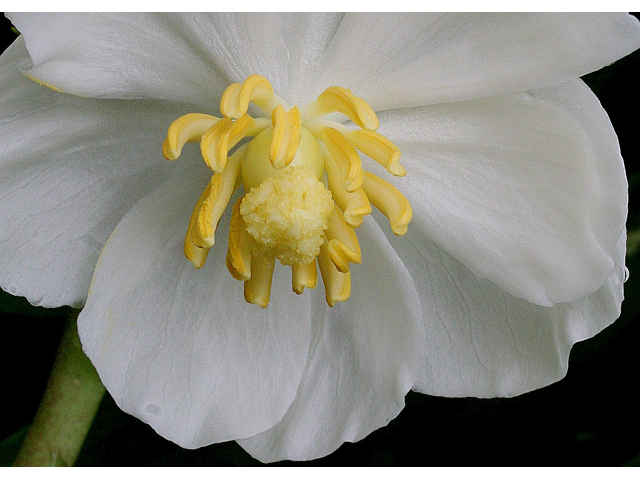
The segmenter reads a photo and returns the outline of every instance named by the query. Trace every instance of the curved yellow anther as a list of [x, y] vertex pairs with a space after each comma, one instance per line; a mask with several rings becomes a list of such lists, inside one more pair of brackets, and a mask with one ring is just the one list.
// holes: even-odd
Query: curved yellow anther
[[263, 122], [259, 123], [255, 122], [249, 115], [245, 115], [236, 120], [224, 118], [215, 123], [202, 137], [201, 144], [201, 152], [204, 160], [208, 167], [216, 172], [220, 172], [226, 166], [228, 151], [234, 147], [243, 137], [255, 135], [260, 128], [265, 128], [266, 126]]
[[329, 189], [336, 204], [342, 210], [346, 223], [353, 228], [357, 228], [362, 224], [364, 216], [369, 215], [372, 211], [370, 203], [362, 187], [353, 192], [348, 192], [343, 189], [340, 173], [334, 160], [325, 148], [324, 157]]
[[301, 136], [301, 114], [299, 108], [295, 107], [285, 113], [283, 105], [279, 104], [272, 112], [273, 135], [269, 155], [270, 160], [274, 169], [278, 170], [288, 166], [293, 160], [299, 147]]
[[207, 184], [193, 210], [186, 233], [183, 250], [186, 258], [193, 264], [196, 269], [200, 269], [205, 263], [209, 250], [209, 248], [197, 246], [193, 239], [195, 238], [194, 231], [197, 230], [197, 224], [199, 213], [205, 200], [209, 197], [211, 189], [210, 184]]
[[297, 294], [303, 293], [305, 287], [312, 289], [316, 287], [317, 283], [317, 268], [316, 261], [315, 259], [306, 264], [292, 264], [292, 283], [293, 291]]
[[350, 90], [340, 87], [334, 86], [328, 88], [318, 96], [317, 100], [308, 106], [305, 111], [309, 117], [316, 117], [325, 115], [329, 113], [338, 112], [344, 114], [358, 126], [366, 130], [376, 130], [379, 126], [379, 122], [375, 113], [368, 103], [352, 94]]
[[244, 282], [244, 296], [246, 301], [250, 303], [255, 304], [263, 308], [267, 307], [270, 299], [270, 295], [273, 271], [275, 266], [275, 259], [272, 257], [258, 256], [253, 256], [251, 262], [251, 277]]
[[169, 160], [174, 160], [178, 158], [184, 145], [188, 142], [196, 142], [201, 140], [202, 135], [208, 131], [219, 119], [211, 115], [196, 113], [191, 113], [178, 118], [173, 121], [168, 129], [167, 135], [162, 148], [164, 157]]
[[380, 164], [391, 173], [396, 176], [405, 176], [407, 172], [399, 162], [401, 154], [399, 148], [386, 137], [376, 132], [364, 130], [351, 130], [345, 134], [351, 145]]
[[375, 175], [365, 171], [363, 183], [362, 187], [373, 205], [381, 211], [390, 221], [391, 228], [394, 234], [399, 235], [403, 235], [407, 232], [409, 223], [412, 217], [412, 208], [408, 200], [393, 186]]
[[360, 157], [356, 150], [351, 146], [345, 136], [335, 129], [330, 127], [326, 127], [321, 130], [321, 137], [325, 144], [331, 156], [335, 161], [339, 169], [342, 179], [342, 186], [348, 192], [353, 192], [362, 186], [362, 166]]
[[248, 77], [241, 85], [237, 83], [230, 85], [225, 91], [221, 99], [220, 111], [225, 117], [232, 118], [239, 118], [247, 113], [250, 101], [266, 113], [270, 112], [275, 106], [274, 101], [274, 91], [269, 81], [263, 76], [254, 74]]
[[351, 293], [351, 281], [350, 272], [343, 273], [338, 270], [330, 258], [328, 251], [327, 242], [320, 248], [320, 253], [317, 259], [325, 289], [326, 300], [329, 306], [333, 307], [337, 302], [346, 301], [349, 297]]
[[350, 270], [349, 263], [362, 263], [360, 246], [354, 230], [346, 223], [343, 215], [339, 208], [335, 207], [327, 229], [325, 232], [328, 242], [327, 247], [328, 254], [331, 260], [339, 271], [345, 273]]
[[236, 188], [236, 181], [239, 173], [242, 156], [244, 152], [244, 148], [229, 157], [227, 164], [221, 173], [214, 174], [209, 183], [209, 194], [202, 203], [201, 207], [198, 213], [196, 227], [192, 231], [192, 241], [196, 246], [210, 248], [215, 244], [215, 232], [218, 223]]
[[226, 265], [230, 273], [236, 280], [245, 281], [251, 277], [251, 261], [252, 257], [247, 236], [244, 220], [240, 212], [240, 205], [243, 198], [239, 198], [233, 207], [230, 225], [228, 247], [226, 259]]

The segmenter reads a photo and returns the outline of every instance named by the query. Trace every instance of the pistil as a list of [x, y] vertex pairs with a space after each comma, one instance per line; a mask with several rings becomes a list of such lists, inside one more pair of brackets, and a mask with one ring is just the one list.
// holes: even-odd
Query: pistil
[[[193, 211], [185, 239], [185, 255], [198, 269], [204, 265], [209, 250], [214, 244], [217, 225], [234, 192], [242, 185], [245, 193], [234, 205], [231, 217], [226, 265], [231, 275], [245, 284], [244, 293], [246, 301], [266, 308], [269, 302], [275, 259], [292, 268], [292, 290], [299, 295], [307, 288], [316, 288], [318, 267], [325, 287], [326, 302], [331, 306], [348, 299], [351, 291], [351, 265], [362, 262], [360, 246], [355, 231], [371, 211], [371, 203], [388, 217], [394, 234], [399, 235], [406, 233], [412, 214], [411, 206], [404, 196], [389, 183], [363, 169], [358, 150], [381, 165], [392, 175], [405, 176], [407, 171], [399, 164], [400, 151], [390, 140], [375, 131], [380, 126], [375, 112], [366, 102], [342, 87], [330, 87], [320, 94], [317, 100], [301, 108], [291, 108], [275, 94], [270, 83], [262, 76], [252, 75], [243, 82], [230, 85], [221, 98], [222, 119], [199, 113], [185, 115], [172, 123], [163, 146], [163, 155], [170, 160], [178, 158], [186, 142], [200, 142], [203, 161], [214, 173]], [[341, 113], [360, 128], [352, 129], [326, 117]], [[264, 115], [256, 118], [248, 115], [250, 104], [254, 104]], [[243, 139], [249, 137], [250, 141], [236, 149]]]

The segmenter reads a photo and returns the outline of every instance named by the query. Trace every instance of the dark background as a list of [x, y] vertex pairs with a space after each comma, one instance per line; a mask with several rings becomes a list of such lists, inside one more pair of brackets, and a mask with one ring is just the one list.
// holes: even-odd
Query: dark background
[[[638, 384], [640, 325], [637, 321], [640, 309], [640, 255], [634, 254], [626, 259], [631, 276], [626, 285], [622, 317], [595, 338], [576, 344], [571, 353], [568, 376], [557, 384], [511, 399], [452, 399], [409, 393], [402, 413], [386, 427], [378, 430], [356, 444], [346, 444], [330, 456], [307, 463], [282, 462], [282, 464], [309, 465], [554, 466], [595, 466], [640, 465], [640, 420]], [[0, 466], [10, 464], [35, 413], [44, 390], [68, 308], [50, 310], [32, 307], [23, 299], [0, 292], [0, 445]], [[260, 465], [234, 442], [218, 444], [196, 450], [184, 450], [159, 436], [147, 425], [120, 411], [108, 394], [104, 398], [76, 465], [91, 466], [189, 466]], [[628, 225], [630, 232], [640, 229], [640, 184], [638, 139], [640, 104], [637, 85], [640, 79], [640, 50], [613, 65], [584, 77], [605, 107], [618, 134], [630, 184], [630, 211]], [[10, 22], [1, 16], [2, 52], [15, 38]]]

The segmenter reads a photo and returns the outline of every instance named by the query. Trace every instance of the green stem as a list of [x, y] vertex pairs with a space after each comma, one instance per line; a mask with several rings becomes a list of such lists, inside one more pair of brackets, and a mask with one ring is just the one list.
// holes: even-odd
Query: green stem
[[77, 332], [77, 318], [80, 311], [74, 311], [68, 319], [65, 328], [43, 399], [15, 462], [13, 466], [72, 466], [75, 462], [91, 425], [105, 390], [93, 366], [83, 352]]

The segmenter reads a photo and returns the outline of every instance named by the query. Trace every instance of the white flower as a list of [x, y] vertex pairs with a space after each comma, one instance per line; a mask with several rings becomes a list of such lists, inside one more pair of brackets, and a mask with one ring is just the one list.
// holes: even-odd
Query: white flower
[[[85, 305], [78, 324], [83, 346], [117, 404], [181, 446], [190, 448], [233, 439], [259, 460], [308, 459], [326, 455], [346, 441], [356, 441], [392, 420], [401, 410], [408, 390], [447, 396], [512, 396], [547, 385], [565, 376], [571, 345], [598, 332], [618, 318], [623, 294], [627, 192], [625, 174], [614, 130], [597, 99], [578, 77], [615, 61], [640, 46], [640, 28], [636, 19], [620, 14], [289, 15], [18, 14], [9, 17], [23, 34], [0, 58], [0, 169], [0, 287], [43, 306]], [[291, 106], [307, 104], [332, 85], [348, 88], [376, 110], [381, 133], [399, 147], [407, 176], [394, 178], [363, 155], [363, 165], [394, 185], [412, 203], [413, 219], [405, 236], [396, 237], [376, 208], [356, 230], [363, 262], [351, 268], [351, 298], [329, 308], [322, 285], [296, 296], [291, 290], [291, 271], [276, 265], [268, 308], [245, 303], [242, 284], [230, 276], [225, 265], [231, 207], [222, 215], [206, 264], [197, 271], [183, 255], [183, 242], [193, 207], [211, 177], [196, 148], [187, 147], [173, 164], [163, 159], [160, 150], [170, 123], [192, 111], [215, 114], [226, 86], [254, 74], [268, 78], [276, 94]], [[16, 65], [31, 79], [66, 93], [57, 93], [22, 76]]]

